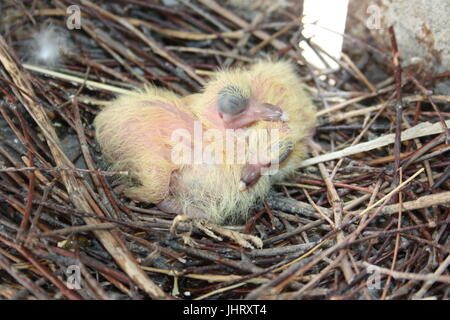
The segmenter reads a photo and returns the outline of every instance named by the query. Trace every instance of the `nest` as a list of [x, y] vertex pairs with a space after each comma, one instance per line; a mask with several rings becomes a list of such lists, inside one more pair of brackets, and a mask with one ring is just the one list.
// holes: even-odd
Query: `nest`
[[[134, 0], [107, 1], [99, 5], [87, 0], [75, 1], [7, 1], [1, 3], [0, 71], [0, 299], [418, 299], [423, 298], [448, 299], [450, 278], [449, 207], [450, 145], [448, 104], [450, 96], [432, 94], [433, 86], [449, 74], [423, 77], [399, 66], [395, 34], [391, 29], [392, 50], [383, 51], [356, 39], [349, 39], [365, 53], [365, 58], [347, 55], [339, 61], [340, 70], [317, 71], [302, 59], [298, 41], [303, 40], [298, 20], [299, 4], [285, 1], [272, 5], [240, 7], [212, 0], [180, 1], [175, 4]], [[113, 176], [126, 174], [102, 170], [99, 151], [95, 142], [92, 121], [101, 108], [117, 94], [151, 83], [184, 94], [197, 91], [217, 68], [246, 65], [259, 57], [294, 60], [319, 109], [319, 122], [314, 139], [322, 148], [313, 152], [293, 178], [273, 187], [273, 193], [255, 208], [246, 224], [241, 226], [218, 226], [202, 221], [184, 221], [148, 205], [133, 202], [116, 192]], [[30, 39], [30, 32], [47, 23], [65, 30], [70, 5], [78, 5], [82, 12], [81, 29], [66, 30], [68, 35], [62, 61], [52, 66], [44, 66], [27, 58], [23, 44]]]

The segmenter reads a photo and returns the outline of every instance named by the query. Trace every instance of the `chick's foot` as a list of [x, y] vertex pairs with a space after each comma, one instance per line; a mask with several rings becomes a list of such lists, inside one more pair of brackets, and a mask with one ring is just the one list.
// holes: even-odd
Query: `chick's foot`
[[[197, 230], [213, 239], [217, 241], [223, 241], [223, 237], [230, 239], [242, 247], [250, 249], [262, 248], [263, 244], [261, 239], [255, 236], [230, 230], [213, 223], [205, 219], [201, 219], [178, 215], [174, 220], [170, 229], [171, 233], [175, 234], [182, 237], [185, 244], [192, 246], [196, 246], [196, 242], [191, 237], [193, 230]], [[179, 234], [176, 233], [177, 227], [182, 223], [188, 226], [189, 231], [185, 233]]]

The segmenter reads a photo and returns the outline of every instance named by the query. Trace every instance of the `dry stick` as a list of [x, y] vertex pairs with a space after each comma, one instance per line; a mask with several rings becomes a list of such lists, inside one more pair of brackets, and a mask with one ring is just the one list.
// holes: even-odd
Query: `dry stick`
[[[81, 117], [77, 100], [75, 99], [73, 102], [74, 116], [74, 120], [76, 131], [80, 145], [83, 157], [87, 165], [88, 169], [93, 170], [96, 166], [91, 156], [87, 141], [81, 120]], [[108, 210], [102, 207], [104, 203], [108, 203], [108, 199], [106, 195], [105, 191], [102, 186], [101, 177], [95, 175], [91, 176], [92, 180], [98, 191], [99, 195], [103, 200], [98, 200], [98, 198], [94, 192], [91, 188], [90, 185], [85, 183], [86, 186], [89, 190], [91, 195], [102, 208], [102, 212], [107, 212]], [[116, 240], [120, 243], [122, 242], [121, 238]], [[117, 231], [113, 231], [113, 234]]]
[[[444, 153], [450, 149], [450, 145], [448, 146], [440, 146], [432, 148], [431, 152], [426, 154], [426, 156], [423, 156], [418, 159], [413, 160], [414, 163], [423, 161], [432, 158], [437, 155]], [[391, 155], [388, 156], [380, 157], [370, 161], [366, 164], [370, 167], [379, 165], [393, 161], [395, 156]], [[401, 160], [406, 160], [413, 155], [414, 155], [415, 151], [410, 151], [405, 153], [401, 153]], [[419, 148], [423, 146], [416, 143], [421, 142], [417, 139], [413, 140]], [[432, 156], [428, 155], [432, 154]]]
[[[160, 81], [175, 92], [182, 94], [187, 94], [186, 90], [165, 80], [163, 75], [158, 72], [150, 70], [145, 64], [145, 58], [155, 61], [163, 67], [157, 60], [156, 57], [149, 54], [135, 45], [128, 41], [124, 43], [114, 40], [111, 35], [90, 24], [85, 21], [83, 24], [83, 29], [107, 52], [127, 70], [143, 83], [139, 86], [143, 84], [149, 85], [150, 84], [144, 75], [137, 71], [128, 61], [130, 61], [148, 74]], [[189, 77], [180, 74], [179, 77], [183, 77], [186, 82], [193, 87], [197, 87], [197, 83]], [[169, 68], [168, 64], [165, 68]], [[138, 56], [134, 53], [137, 52]]]
[[290, 238], [301, 233], [311, 229], [315, 227], [317, 227], [324, 223], [325, 219], [320, 219], [309, 223], [305, 225], [302, 225], [292, 230], [265, 240], [263, 242], [265, 246], [266, 246], [279, 241]]
[[[391, 271], [394, 271], [397, 261], [398, 252], [400, 244], [400, 233], [397, 233], [396, 235], [394, 253], [391, 266]], [[403, 198], [401, 190], [398, 194], [399, 205], [398, 208], [398, 214], [397, 229], [401, 229], [402, 219], [402, 202]], [[385, 300], [390, 284], [392, 278], [390, 274], [386, 281], [386, 282], [381, 298], [381, 300]], [[402, 173], [403, 172], [401, 166], [399, 169], [399, 181], [401, 184], [403, 178]]]
[[0, 236], [0, 241], [16, 250], [25, 258], [45, 277], [62, 292], [63, 295], [70, 299], [77, 300], [84, 300], [78, 293], [68, 289], [63, 282], [52, 273], [47, 267], [42, 264], [33, 256], [29, 250]]
[[[218, 50], [212, 49], [201, 48], [193, 47], [171, 46], [169, 46], [165, 47], [169, 50], [177, 51], [182, 52], [188, 52], [206, 54], [223, 56], [229, 58], [240, 60], [247, 62], [251, 62], [254, 60], [252, 59], [242, 55], [236, 54], [237, 50], [236, 51], [234, 50], [230, 52], [226, 52]], [[245, 38], [245, 37], [241, 39], [241, 40]], [[238, 46], [240, 42], [239, 42], [237, 46]]]
[[446, 180], [450, 178], [450, 166], [447, 166], [446, 170], [445, 171], [440, 177], [436, 179], [436, 181], [432, 187], [431, 185], [431, 189], [435, 189], [439, 188], [441, 184], [445, 182]]
[[13, 172], [36, 171], [43, 171], [58, 172], [65, 171], [85, 173], [108, 176], [111, 175], [128, 175], [128, 171], [108, 171], [84, 169], [78, 168], [58, 167], [50, 168], [31, 166], [19, 168], [13, 167], [4, 167], [0, 166], [0, 172]]
[[[326, 125], [325, 128], [333, 128], [332, 124], [335, 124], [342, 121], [347, 121], [351, 118], [357, 117], [361, 117], [368, 118], [372, 112], [383, 110], [387, 107], [387, 102], [382, 103], [371, 107], [366, 107], [336, 114], [327, 118], [323, 118], [323, 124]], [[364, 131], [364, 126], [357, 126], [363, 129]], [[375, 131], [378, 126], [375, 126]], [[318, 132], [323, 131], [319, 129]], [[337, 125], [336, 128], [340, 128]], [[344, 128], [346, 126], [341, 126]], [[359, 129], [358, 127], [354, 129]]]
[[[310, 255], [326, 243], [330, 237], [336, 234], [332, 232], [326, 239], [322, 241], [312, 249], [281, 267], [275, 270], [276, 271], [286, 269], [278, 277], [250, 293], [247, 297], [247, 299], [254, 299], [263, 294], [264, 290], [271, 288], [274, 283], [278, 283], [276, 290], [278, 292], [289, 283], [292, 278], [300, 276], [330, 254], [340, 249], [345, 247], [356, 238], [357, 235], [361, 233], [364, 228], [375, 218], [382, 209], [386, 203], [385, 201], [382, 206], [375, 210], [371, 216], [358, 226], [356, 230], [344, 238], [343, 241], [325, 250], [313, 258], [304, 267], [301, 261]], [[391, 191], [384, 199], [388, 199], [402, 187], [413, 179], [410, 178], [397, 188]], [[412, 178], [416, 177], [424, 169], [420, 169]], [[363, 214], [368, 211], [363, 210]]]
[[81, 56], [79, 54], [75, 54], [68, 52], [64, 52], [64, 54], [70, 58], [75, 60], [79, 62], [80, 64], [95, 68], [107, 74], [112, 76], [125, 83], [131, 84], [135, 86], [135, 87], [139, 87], [141, 84], [137, 82], [125, 75], [120, 72], [115, 70], [100, 63], [91, 60]]
[[[0, 61], [13, 79], [18, 88], [28, 93], [27, 94], [17, 93], [18, 98], [19, 98], [31, 117], [36, 121], [46, 139], [56, 163], [59, 167], [74, 167], [61, 148], [61, 144], [55, 130], [52, 125], [43, 107], [30, 98], [35, 96], [32, 86], [28, 78], [24, 78], [27, 74], [24, 70], [20, 70], [8, 52], [8, 47], [3, 37], [0, 34]], [[117, 241], [109, 231], [98, 230], [93, 232], [121, 268], [135, 281], [138, 286], [153, 298], [157, 299], [166, 297], [165, 293], [154, 283], [129, 255], [124, 249], [120, 247]], [[92, 209], [80, 190], [81, 186], [74, 176], [62, 170], [61, 174], [63, 182], [74, 205], [82, 211], [91, 213]], [[90, 218], [84, 218], [87, 224], [93, 224], [97, 223], [96, 219]]]
[[371, 264], [367, 262], [359, 262], [358, 264], [367, 268], [370, 268], [376, 272], [384, 274], [390, 275], [394, 278], [413, 280], [420, 281], [430, 281], [435, 282], [437, 281], [445, 283], [450, 284], [450, 276], [442, 276], [434, 274], [422, 274], [403, 272], [392, 271], [388, 269]]
[[[433, 147], [434, 146], [429, 143], [424, 147], [423, 146], [419, 139], [414, 139], [414, 141], [419, 150], [415, 152], [412, 152], [412, 154], [409, 159], [405, 160], [406, 161], [401, 160], [401, 166], [403, 170], [404, 171], [410, 163], [414, 162], [419, 157], [427, 150]], [[429, 161], [425, 160], [423, 164], [426, 170], [426, 172], [428, 179], [429, 185], [431, 186], [434, 184], [431, 167]], [[409, 128], [411, 127], [407, 118], [403, 116], [403, 120], [406, 126]], [[433, 141], [437, 140], [436, 139], [436, 138], [432, 140]]]
[[[450, 204], [450, 191], [444, 192], [419, 197], [415, 200], [404, 202], [401, 204], [404, 211], [410, 211], [430, 207], [434, 205], [441, 205]], [[314, 207], [298, 201], [290, 199], [290, 205], [293, 209], [294, 205], [298, 209], [300, 209], [299, 213], [304, 214], [306, 210], [314, 213]], [[294, 230], [290, 232], [288, 237], [318, 226], [324, 222], [324, 219], [314, 221], [307, 225], [300, 227], [300, 231]], [[380, 212], [381, 215], [390, 215], [398, 212], [400, 204], [396, 203], [397, 204], [386, 205]], [[267, 245], [271, 243], [285, 239], [284, 234], [282, 234], [277, 236], [264, 240], [264, 244]], [[329, 209], [321, 207], [319, 207], [323, 213], [329, 215]], [[356, 215], [360, 214], [365, 210], [350, 211], [351, 214]], [[296, 204], [301, 205], [301, 207], [297, 207]]]
[[[41, 216], [43, 206], [44, 205], [40, 204], [39, 205], [36, 211], [35, 211], [33, 219], [30, 227], [29, 232], [25, 241], [25, 245], [29, 244], [30, 242], [30, 235], [34, 233], [37, 233], [38, 228], [37, 227], [39, 220]], [[54, 186], [55, 184], [55, 180], [49, 184], [45, 186], [44, 191], [42, 197], [42, 201], [46, 201], [48, 197], [48, 195]]]
[[[330, 204], [331, 204], [334, 216], [334, 220], [335, 228], [340, 228], [342, 221], [342, 212], [343, 210], [342, 205], [342, 201], [339, 196], [327, 171], [323, 163], [319, 163], [318, 167], [327, 188], [329, 199]], [[354, 276], [348, 260], [346, 256], [342, 256], [341, 264], [340, 265], [347, 283], [351, 282]], [[344, 240], [344, 234], [341, 230], [337, 235], [337, 242], [338, 244]], [[317, 157], [317, 151], [313, 149], [313, 154]]]
[[209, 34], [193, 32], [188, 32], [184, 31], [165, 28], [160, 27], [147, 21], [140, 20], [135, 18], [125, 18], [129, 23], [135, 26], [143, 25], [156, 32], [168, 37], [177, 38], [187, 40], [199, 41], [221, 39], [219, 38], [240, 39], [243, 35], [243, 30], [222, 32], [213, 34]]
[[249, 51], [250, 56], [251, 55], [254, 55], [261, 49], [268, 44], [274, 39], [278, 38], [279, 37], [290, 30], [297, 25], [292, 24], [288, 24], [278, 31], [273, 34], [268, 38], [264, 40], [259, 43]]
[[[28, 289], [27, 288], [23, 288], [19, 290], [11, 297], [10, 296], [10, 300], [24, 300], [29, 293], [30, 293]], [[33, 283], [39, 287], [45, 284], [47, 280], [45, 278], [41, 278]]]
[[413, 175], [395, 188], [388, 194], [376, 202], [360, 212], [357, 214], [361, 216], [365, 214], [378, 205], [384, 202], [384, 200], [385, 200], [390, 197], [391, 194], [395, 193], [400, 190], [401, 190], [401, 188], [407, 184], [424, 171], [424, 168], [423, 168], [419, 170]]
[[[36, 176], [34, 172], [29, 172], [28, 177], [29, 181], [28, 186], [27, 203], [26, 201], [25, 213], [22, 219], [19, 232], [17, 234], [17, 239], [21, 239], [24, 232], [28, 229], [29, 225], [29, 221], [32, 209], [33, 196], [34, 196], [36, 180]], [[31, 148], [30, 134], [27, 126], [21, 112], [15, 108], [14, 109], [16, 114], [23, 129], [26, 144], [25, 145], [27, 149], [28, 157], [32, 165], [34, 165], [34, 161], [33, 152]]]
[[306, 291], [307, 290], [311, 288], [317, 283], [326, 275], [332, 270], [337, 267], [338, 263], [342, 263], [342, 259], [346, 258], [346, 251], [344, 250], [339, 253], [339, 255], [333, 260], [332, 260], [330, 264], [324, 268], [316, 275], [305, 285], [299, 290], [293, 293], [292, 292], [292, 296], [296, 298], [294, 299], [299, 299]]
[[145, 43], [146, 43], [153, 52], [158, 55], [185, 71], [191, 78], [195, 79], [198, 83], [202, 85], [205, 83], [203, 79], [197, 75], [193, 69], [189, 66], [180, 61], [179, 58], [170, 53], [162, 46], [152, 39], [146, 36], [135, 27], [128, 22], [127, 20], [108, 11], [87, 0], [81, 0], [82, 4], [88, 7], [96, 10], [106, 17], [120, 24], [132, 32]]
[[0, 267], [5, 271], [13, 278], [30, 292], [39, 299], [44, 300], [51, 300], [51, 297], [45, 293], [45, 292], [26, 276], [12, 265], [0, 252]]
[[74, 252], [68, 250], [57, 247], [50, 246], [45, 244], [41, 242], [36, 243], [36, 245], [43, 249], [46, 249], [36, 254], [47, 259], [55, 261], [55, 256], [61, 256], [65, 259], [70, 259], [71, 264], [76, 264], [77, 260], [79, 260], [84, 264], [89, 266], [97, 270], [103, 274], [106, 274], [128, 285], [132, 285], [133, 283], [125, 274], [89, 256], [82, 252], [78, 257]]
[[421, 299], [423, 296], [432, 285], [436, 282], [438, 277], [444, 272], [448, 269], [447, 268], [450, 264], [450, 253], [443, 262], [437, 269], [433, 274], [432, 278], [426, 281], [418, 292], [413, 295], [412, 299]]
[[395, 87], [396, 107], [396, 117], [395, 136], [394, 149], [395, 161], [394, 166], [394, 183], [398, 185], [398, 170], [400, 165], [401, 139], [400, 141], [402, 112], [404, 107], [403, 105], [401, 88], [402, 86], [401, 68], [399, 60], [399, 55], [400, 55], [393, 26], [389, 27], [389, 34], [393, 51], [392, 55], [392, 59], [394, 66]]
[[[229, 20], [241, 28], [247, 30], [251, 28], [250, 24], [230, 11], [222, 7], [212, 0], [198, 0], [203, 4], [212, 10], [216, 12], [225, 18]], [[270, 40], [270, 42], [273, 47], [278, 50], [283, 50], [288, 46], [281, 41], [277, 39]], [[253, 30], [252, 34], [259, 38], [263, 40], [270, 38], [270, 35], [263, 31], [257, 30]], [[290, 57], [297, 58], [295, 52], [289, 50], [288, 54]]]
[[90, 80], [86, 80], [86, 81], [82, 78], [69, 75], [55, 71], [43, 67], [27, 64], [23, 64], [22, 66], [27, 69], [60, 79], [72, 82], [81, 84], [85, 83], [88, 88], [95, 88], [100, 89], [119, 94], [128, 94], [133, 91], [129, 90], [97, 82]]
[[211, 296], [221, 293], [237, 288], [246, 284], [245, 282], [241, 282], [241, 283], [234, 284], [226, 287], [220, 288], [203, 295], [198, 297], [192, 300], [203, 300]]
[[[450, 150], [450, 144], [446, 144], [438, 147], [432, 148], [431, 152], [424, 155], [418, 159], [413, 162], [420, 162], [431, 159], [438, 155], [445, 153]], [[442, 163], [442, 166], [448, 166], [450, 163], [448, 162], [446, 163]], [[434, 188], [435, 187], [431, 188], [434, 189]]]
[[[401, 164], [401, 167], [405, 170], [411, 163], [415, 161], [421, 156], [427, 152], [431, 149], [444, 142], [445, 138], [444, 132], [429, 142], [424, 146], [419, 142], [418, 147], [420, 148], [415, 152], [405, 161]], [[431, 186], [434, 183], [430, 183]]]
[[231, 274], [233, 275], [206, 274], [202, 273], [203, 274], [189, 273], [185, 272], [171, 269], [172, 270], [151, 267], [143, 266], [144, 270], [148, 271], [162, 274], [175, 277], [183, 277], [193, 279], [206, 281], [211, 282], [222, 282], [221, 286], [225, 286], [228, 284], [233, 284], [239, 282], [251, 283], [256, 284], [267, 283], [268, 279], [261, 277], [263, 275], [271, 271], [264, 268], [262, 271], [249, 274], [244, 276]]
[[378, 91], [377, 89], [366, 77], [359, 69], [350, 58], [349, 56], [344, 53], [342, 53], [342, 56], [345, 61], [355, 73], [357, 77], [358, 78], [370, 89], [371, 93], [375, 93]]
[[318, 243], [312, 242], [308, 242], [310, 243], [304, 243], [293, 245], [283, 246], [279, 247], [275, 247], [264, 249], [255, 249], [249, 252], [248, 255], [253, 258], [258, 257], [267, 257], [281, 255], [285, 255], [298, 253], [300, 251], [308, 250], [315, 246]]
[[[4, 109], [4, 107], [0, 102], [0, 112], [8, 124], [22, 144], [26, 145], [25, 137], [22, 136], [22, 135], [12, 121], [12, 120], [7, 114]], [[33, 145], [28, 145], [29, 148], [33, 150], [33, 154], [45, 165], [51, 166], [50, 165], [43, 156], [42, 156], [34, 149]], [[11, 163], [17, 166], [21, 165], [18, 163], [10, 156], [0, 146], [0, 153], [3, 153], [8, 159]]]
[[[348, 70], [347, 66], [345, 65], [339, 60], [332, 56], [318, 45], [311, 41], [311, 38], [306, 38], [302, 36], [302, 41], [306, 41], [305, 42], [311, 49], [315, 54], [321, 61], [326, 68], [328, 70], [332, 69], [330, 65], [329, 61], [326, 60], [325, 57], [329, 57], [330, 59], [334, 61], [338, 64], [344, 69]], [[304, 57], [302, 55], [302, 59], [305, 61]]]
[[[368, 216], [364, 216], [361, 221], [360, 224], [357, 229], [351, 234], [347, 236], [345, 240], [346, 244], [346, 246], [351, 244], [354, 240], [358, 234], [360, 234], [363, 229], [367, 226], [383, 207], [379, 207], [372, 215], [372, 216], [367, 219], [364, 219]], [[324, 257], [335, 250], [339, 249], [340, 248], [335, 248], [334, 250], [332, 249], [337, 246], [337, 245], [333, 247], [329, 249], [328, 249], [315, 259], [316, 262], [320, 261], [321, 260], [319, 259]], [[309, 268], [307, 267], [314, 265], [312, 260], [308, 265], [304, 267], [304, 269], [297, 272], [297, 274], [302, 274]], [[300, 293], [296, 293], [290, 298], [296, 299], [300, 298]], [[393, 190], [390, 194], [389, 198], [393, 195], [395, 190]], [[377, 190], [380, 184], [380, 183], [377, 184]], [[320, 278], [317, 278], [313, 280], [320, 280]], [[305, 285], [309, 287], [309, 284]], [[393, 230], [396, 231], [401, 231], [399, 230]], [[374, 199], [371, 199], [371, 203], [372, 201]], [[332, 250], [329, 252], [327, 251]], [[366, 240], [365, 238], [364, 241]]]
[[[135, 26], [143, 25], [152, 30], [165, 36], [175, 38], [197, 41], [212, 40], [220, 38], [225, 38], [238, 39], [242, 37], [244, 31], [235, 31], [225, 32], [214, 34], [210, 34], [195, 32], [189, 32], [167, 28], [163, 28], [156, 25], [147, 21], [142, 20], [135, 18], [124, 18], [131, 24]], [[44, 16], [66, 16], [67, 14], [65, 10], [59, 9], [39, 9], [32, 11], [33, 15]], [[10, 16], [8, 20], [11, 20], [18, 17], [22, 16], [20, 13], [19, 14]]]
[[[345, 113], [341, 113], [331, 116], [327, 118], [323, 119], [324, 123], [335, 123], [343, 120], [347, 120], [348, 118], [353, 117], [364, 115], [370, 112], [376, 111], [383, 107], [384, 103], [373, 106], [349, 111]], [[376, 96], [377, 95], [367, 94], [338, 104], [327, 109], [320, 110], [317, 115], [321, 116], [330, 112], [334, 108], [341, 109], [356, 101], [353, 99], [360, 99], [362, 100], [367, 98]], [[409, 96], [405, 96], [403, 100], [406, 103], [421, 101], [426, 100], [426, 97], [419, 95], [413, 95]], [[433, 95], [431, 98], [436, 101], [443, 102], [450, 102], [450, 96]]]
[[[368, 206], [370, 206], [375, 202], [378, 191], [383, 187], [384, 187], [384, 183], [383, 183], [381, 178], [378, 178], [375, 184], [375, 188], [374, 186], [375, 191], [371, 196], [369, 201]], [[372, 219], [372, 217], [368, 217], [367, 215], [364, 215], [358, 224], [358, 227], [362, 227], [368, 220]], [[357, 237], [355, 235], [355, 238], [351, 238], [354, 239]], [[383, 206], [382, 211], [384, 208]]]
[[[349, 147], [342, 150], [314, 157], [301, 162], [300, 167], [305, 167], [317, 164], [323, 162], [337, 159], [383, 147], [391, 144], [395, 142], [395, 134], [389, 134], [373, 140]], [[401, 136], [401, 141], [405, 141], [425, 136], [438, 134], [443, 132], [442, 126], [439, 122], [432, 124], [428, 122], [423, 122], [409, 129], [402, 131]], [[450, 120], [446, 120], [446, 124], [450, 126]]]
[[242, 271], [251, 273], [255, 273], [263, 271], [263, 269], [254, 265], [254, 264], [249, 261], [237, 261], [225, 258], [221, 256], [217, 253], [181, 245], [174, 241], [170, 241], [166, 240], [163, 243], [171, 247], [176, 250], [182, 251], [189, 255], [192, 255], [204, 259], [211, 261], [214, 263], [219, 264], [225, 265]]
[[159, 76], [154, 73], [148, 68], [145, 65], [142, 59], [137, 56], [130, 47], [120, 41], [114, 40], [110, 34], [105, 32], [101, 29], [90, 23], [85, 21], [83, 24], [83, 30], [93, 39], [122, 66], [129, 72], [142, 82], [139, 86], [150, 84], [144, 75], [137, 71], [135, 67], [130, 64], [131, 62], [147, 73], [155, 77], [169, 87], [173, 88], [172, 86]]
[[[360, 133], [352, 142], [351, 146], [353, 146], [359, 143], [359, 142], [363, 137], [369, 129], [378, 118], [385, 109], [387, 105], [385, 102], [375, 115], [367, 124]], [[340, 158], [338, 162], [335, 166], [332, 172], [332, 177], [334, 177], [342, 164], [344, 160], [344, 158]]]
[[[54, 200], [59, 203], [64, 203], [69, 201], [69, 196], [62, 190], [56, 186], [54, 186], [53, 188], [52, 186], [52, 191], [51, 195]], [[47, 186], [51, 184], [53, 184], [57, 181], [57, 177], [54, 177], [51, 181], [44, 176], [39, 170], [36, 170], [36, 175], [39, 180], [42, 184]], [[25, 165], [29, 165], [31, 163], [29, 163], [27, 158], [23, 157], [22, 160], [24, 161]]]
[[[102, 221], [104, 220], [133, 229], [135, 229], [150, 233], [154, 233], [153, 229], [148, 228], [143, 224], [136, 222], [129, 221], [102, 216], [94, 215], [96, 214], [88, 213], [84, 212], [73, 209], [60, 206], [41, 201], [33, 201], [36, 203], [44, 206], [57, 212], [59, 212], [67, 216], [74, 215], [81, 218], [96, 218]], [[167, 226], [170, 227], [170, 222], [167, 220]]]
[[59, 229], [54, 230], [37, 234], [31, 234], [30, 237], [35, 238], [50, 237], [48, 236], [62, 235], [70, 233], [77, 233], [89, 231], [100, 230], [107, 230], [117, 228], [117, 224], [113, 223], [96, 223], [98, 224], [90, 225], [76, 226]]
[[[404, 211], [409, 211], [416, 210], [429, 207], [436, 205], [441, 205], [450, 204], [450, 191], [446, 191], [448, 192], [444, 192], [423, 196], [415, 200], [404, 202], [401, 205]], [[400, 204], [398, 203], [396, 204], [388, 205], [383, 208], [380, 213], [383, 214], [390, 215], [398, 212]], [[363, 210], [353, 212], [353, 214], [360, 214]]]
[[96, 301], [97, 300], [101, 299], [102, 300], [111, 300], [111, 299], [101, 286], [99, 282], [97, 282], [84, 265], [79, 260], [79, 265], [83, 276], [85, 281], [87, 284], [91, 289], [95, 296]]
[[328, 113], [334, 112], [344, 108], [349, 105], [359, 102], [366, 99], [371, 98], [379, 94], [377, 93], [365, 93], [353, 98], [338, 104], [331, 106], [327, 109], [319, 110], [316, 115], [319, 117], [324, 115]]
[[[247, 43], [251, 36], [251, 34], [250, 29], [238, 42], [236, 46], [231, 52], [237, 54], [241, 48], [243, 48]], [[262, 13], [257, 13], [253, 19], [250, 25], [250, 28], [254, 28], [263, 20], [264, 16]], [[225, 68], [230, 66], [232, 62], [232, 58], [227, 58], [224, 62], [223, 64]]]
[[[125, 286], [122, 282], [119, 281], [115, 278], [114, 277], [104, 273], [100, 273], [105, 279], [111, 283], [117, 288], [125, 294], [130, 297], [135, 297], [135, 296], [133, 288], [131, 291], [129, 288], [129, 286]], [[131, 281], [127, 281], [130, 283], [131, 283]]]
[[[186, 6], [193, 10], [196, 13], [207, 21], [214, 25], [215, 26], [220, 30], [225, 31], [230, 31], [231, 29], [224, 24], [215, 17], [205, 10], [202, 9], [198, 4], [194, 4], [189, 0], [178, 0], [181, 2]], [[210, 27], [211, 32], [215, 33], [216, 31], [211, 28]]]
[[[144, 84], [149, 84], [148, 80], [125, 60], [118, 53], [134, 63], [140, 68], [160, 81], [177, 93], [186, 94], [187, 91], [178, 86], [174, 86], [169, 82], [165, 81], [162, 76], [157, 75], [147, 68], [141, 60], [125, 45], [120, 42], [114, 40], [111, 36], [100, 29], [89, 23], [85, 19], [83, 23], [83, 30], [89, 34], [99, 45], [102, 48], [108, 53], [121, 65], [143, 83], [137, 87], [141, 87]], [[57, 4], [60, 7], [65, 11], [66, 6], [59, 2], [59, 0], [54, 0]], [[188, 77], [186, 80], [190, 84], [195, 87], [196, 83]], [[98, 18], [98, 13], [94, 15]]]
[[419, 242], [427, 244], [446, 253], [450, 253], [450, 248], [447, 247], [439, 244], [430, 240], [428, 240], [409, 234], [404, 233], [400, 233], [401, 237], [408, 238], [416, 241]]
[[150, 74], [152, 74], [143, 64], [134, 53], [121, 43], [115, 40], [108, 34], [104, 32], [100, 29], [90, 23], [85, 21], [83, 24], [83, 29], [90, 37], [96, 41], [101, 48], [102, 48], [130, 73], [138, 79], [144, 84], [148, 85], [149, 84], [148, 80], [124, 59], [125, 58], [135, 63], [139, 67]]
[[121, 234], [130, 239], [138, 243], [143, 246], [158, 252], [171, 258], [171, 259], [175, 259], [184, 264], [187, 262], [186, 259], [180, 257], [182, 256], [178, 255], [177, 255], [170, 250], [169, 250], [154, 243], [128, 233], [122, 232], [121, 233]]
[[308, 201], [314, 208], [322, 217], [324, 219], [330, 224], [333, 229], [337, 228], [336, 227], [335, 223], [326, 215], [325, 215], [322, 211], [313, 200], [305, 188], [302, 188], [302, 190], [307, 198]]
[[442, 125], [443, 131], [445, 132], [446, 136], [446, 143], [450, 143], [450, 132], [449, 125], [447, 124], [438, 108], [434, 102], [431, 95], [430, 91], [425, 88], [410, 72], [408, 72], [408, 76], [415, 84], [423, 94], [423, 95], [427, 97], [428, 100], [437, 114], [439, 118]]

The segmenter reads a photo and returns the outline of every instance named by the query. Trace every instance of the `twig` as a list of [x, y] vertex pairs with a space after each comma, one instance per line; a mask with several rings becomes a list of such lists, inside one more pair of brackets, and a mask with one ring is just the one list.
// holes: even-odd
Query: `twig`
[[30, 234], [30, 237], [35, 238], [50, 237], [48, 236], [62, 235], [70, 233], [77, 233], [96, 230], [108, 230], [110, 229], [117, 228], [117, 224], [113, 223], [97, 223], [99, 224], [91, 225], [75, 226], [62, 229], [58, 229], [47, 232], [36, 234]]
[[[412, 299], [421, 299], [426, 293], [431, 286], [437, 281], [438, 281], [438, 277], [447, 270], [447, 268], [450, 264], [450, 253], [446, 258], [433, 274], [431, 275], [431, 279], [427, 280], [423, 285], [420, 290], [413, 295]], [[450, 278], [449, 276], [446, 276], [446, 278]]]
[[32, 166], [28, 167], [17, 168], [13, 167], [9, 167], [5, 168], [0, 166], [0, 172], [15, 172], [38, 171], [45, 171], [56, 172], [65, 171], [78, 172], [94, 174], [107, 176], [112, 175], [128, 175], [128, 171], [110, 171], [94, 170], [78, 168], [59, 167], [49, 168]]
[[395, 271], [374, 265], [367, 262], [362, 262], [357, 264], [370, 269], [376, 272], [389, 275], [396, 279], [406, 279], [418, 281], [431, 281], [435, 282], [437, 281], [445, 283], [450, 284], [450, 276], [437, 276], [434, 274], [422, 274], [402, 272]]
[[115, 87], [110, 85], [104, 84], [89, 80], [84, 80], [83, 78], [79, 78], [74, 76], [68, 75], [55, 71], [50, 70], [46, 68], [32, 65], [28, 64], [23, 64], [22, 66], [27, 69], [30, 70], [48, 75], [54, 77], [68, 81], [83, 84], [84, 82], [86, 86], [92, 88], [96, 88], [119, 94], [129, 94], [132, 90], [121, 89], [123, 88]]
[[[352, 155], [372, 150], [389, 145], [395, 142], [395, 134], [389, 134], [371, 141], [358, 144], [339, 151], [334, 152], [314, 157], [301, 162], [300, 167], [305, 167], [317, 164], [323, 162], [333, 160]], [[401, 141], [405, 141], [425, 136], [442, 133], [443, 131], [441, 124], [437, 123], [431, 124], [427, 122], [423, 122], [409, 129], [402, 131], [401, 136]], [[450, 119], [445, 122], [450, 126]]]

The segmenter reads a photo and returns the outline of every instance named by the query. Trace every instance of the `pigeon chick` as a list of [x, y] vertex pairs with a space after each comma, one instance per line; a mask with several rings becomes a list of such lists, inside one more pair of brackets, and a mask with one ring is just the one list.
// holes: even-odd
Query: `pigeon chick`
[[[155, 203], [161, 210], [169, 213], [184, 214], [194, 217], [206, 218], [217, 223], [223, 222], [235, 208], [239, 212], [248, 211], [249, 203], [254, 203], [257, 198], [251, 198], [251, 192], [241, 196], [240, 201], [234, 201], [235, 195], [239, 193], [238, 188], [242, 165], [236, 164], [226, 165], [209, 163], [207, 156], [197, 161], [194, 148], [196, 143], [203, 144], [218, 154], [225, 153], [220, 145], [201, 136], [200, 141], [196, 141], [198, 131], [203, 136], [204, 128], [198, 118], [179, 96], [167, 90], [150, 87], [144, 90], [123, 95], [114, 101], [98, 114], [94, 122], [97, 141], [105, 158], [113, 170], [128, 170], [130, 180], [125, 182], [126, 187], [124, 194], [131, 199], [141, 202]], [[181, 151], [187, 151], [179, 157]], [[203, 150], [199, 151], [203, 157]]]
[[[245, 70], [226, 70], [217, 72], [204, 88], [203, 92], [182, 98], [168, 91], [154, 88], [120, 97], [98, 115], [94, 123], [97, 139], [107, 160], [111, 162], [114, 169], [128, 170], [135, 185], [127, 189], [126, 195], [137, 200], [155, 203], [163, 211], [205, 218], [217, 223], [242, 221], [255, 203], [266, 196], [272, 183], [292, 173], [305, 155], [304, 139], [314, 124], [314, 107], [302, 89], [302, 85], [291, 64], [284, 62], [260, 62]], [[273, 165], [280, 168], [271, 175], [264, 175], [260, 172]], [[262, 157], [255, 157], [261, 150], [266, 154]], [[181, 157], [176, 157], [180, 151], [188, 151]]]

